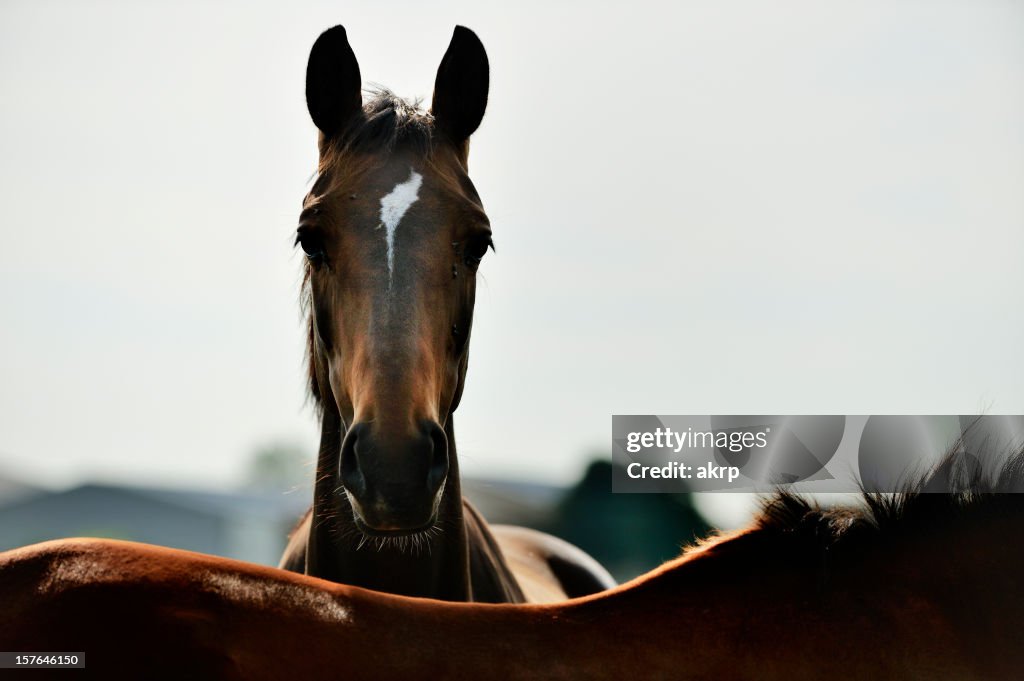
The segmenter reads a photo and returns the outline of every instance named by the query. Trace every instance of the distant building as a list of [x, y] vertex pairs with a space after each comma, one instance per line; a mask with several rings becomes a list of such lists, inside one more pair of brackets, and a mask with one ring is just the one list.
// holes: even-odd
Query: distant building
[[[0, 551], [46, 540], [82, 536], [123, 539], [218, 555], [266, 565], [277, 565], [288, 534], [311, 503], [310, 491], [288, 493], [272, 491], [216, 492], [88, 483], [60, 491], [43, 490], [0, 476]], [[689, 495], [639, 494], [612, 494], [610, 462], [596, 461], [577, 485], [570, 489], [543, 484], [492, 479], [463, 479], [463, 492], [490, 523], [519, 524], [551, 532], [585, 549], [622, 581], [641, 573], [678, 554], [682, 545], [706, 534], [710, 528], [691, 505]]]
[[539, 527], [547, 523], [555, 507], [567, 491], [564, 487], [538, 483], [491, 479], [470, 478], [461, 480], [463, 495], [477, 508], [489, 523], [512, 524], [533, 527]]
[[[0, 551], [48, 540], [72, 537], [99, 537], [129, 540], [223, 556], [262, 564], [277, 565], [289, 533], [312, 501], [307, 492], [290, 494], [269, 491], [217, 492], [89, 483], [59, 491], [43, 490], [0, 477]], [[543, 522], [565, 490], [545, 485], [484, 480], [463, 480], [466, 493], [490, 521], [534, 525]]]
[[264, 564], [276, 564], [284, 545], [286, 536], [309, 502], [295, 495], [272, 494], [219, 493], [94, 484], [86, 484], [61, 491], [38, 491], [0, 503], [0, 551], [51, 539], [81, 536], [124, 539], [219, 555]]

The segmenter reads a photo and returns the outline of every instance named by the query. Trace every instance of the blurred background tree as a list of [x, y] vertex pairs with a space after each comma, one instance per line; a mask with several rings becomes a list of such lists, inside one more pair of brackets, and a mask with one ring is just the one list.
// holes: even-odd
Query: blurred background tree
[[288, 491], [300, 487], [311, 486], [315, 466], [314, 455], [308, 448], [293, 442], [278, 441], [267, 443], [256, 448], [246, 466], [244, 478], [244, 489], [266, 491]]
[[544, 529], [580, 547], [608, 569], [618, 581], [625, 581], [641, 574], [680, 554], [682, 547], [708, 535], [714, 529], [692, 505], [692, 494], [633, 494], [612, 492], [613, 464], [603, 458], [591, 461], [583, 478], [565, 494], [552, 512], [549, 524]]

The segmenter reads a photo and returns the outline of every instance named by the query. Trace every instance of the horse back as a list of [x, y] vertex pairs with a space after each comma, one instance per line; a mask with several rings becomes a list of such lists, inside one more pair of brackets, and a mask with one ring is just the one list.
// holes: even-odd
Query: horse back
[[551, 535], [524, 527], [504, 525], [489, 525], [469, 502], [463, 499], [463, 507], [470, 550], [471, 572], [474, 600], [483, 602], [544, 603], [590, 595], [615, 587], [616, 581], [597, 561], [576, 546]]
[[581, 549], [552, 535], [524, 527], [505, 525], [494, 525], [491, 529], [527, 596], [529, 603], [550, 602], [589, 595], [616, 587], [616, 582], [603, 566]]
[[477, 602], [502, 603], [526, 603], [527, 599], [516, 577], [505, 558], [498, 542], [480, 513], [463, 497], [463, 510], [466, 533], [469, 548], [470, 580], [473, 600]]

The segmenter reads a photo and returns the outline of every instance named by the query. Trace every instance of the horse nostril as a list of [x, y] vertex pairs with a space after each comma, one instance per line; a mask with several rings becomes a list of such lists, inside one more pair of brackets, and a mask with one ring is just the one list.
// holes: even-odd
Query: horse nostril
[[449, 462], [447, 438], [442, 428], [435, 422], [428, 422], [425, 427], [426, 434], [431, 443], [431, 457], [428, 472], [428, 485], [430, 490], [436, 492], [443, 485], [449, 471]]
[[357, 444], [360, 438], [366, 435], [366, 424], [355, 424], [348, 432], [343, 443], [340, 458], [340, 477], [345, 488], [353, 494], [358, 496], [365, 495], [367, 488], [366, 480], [360, 466], [357, 450]]

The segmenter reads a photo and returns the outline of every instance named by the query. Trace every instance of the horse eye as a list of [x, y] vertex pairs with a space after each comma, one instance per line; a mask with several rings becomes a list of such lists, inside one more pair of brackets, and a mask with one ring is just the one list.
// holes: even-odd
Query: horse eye
[[465, 264], [469, 267], [474, 267], [478, 266], [489, 248], [494, 249], [493, 243], [489, 235], [485, 237], [471, 240], [467, 243], [465, 251]]
[[314, 264], [319, 264], [325, 260], [326, 254], [322, 240], [318, 235], [304, 230], [299, 230], [296, 239], [296, 244], [301, 247], [307, 259]]

